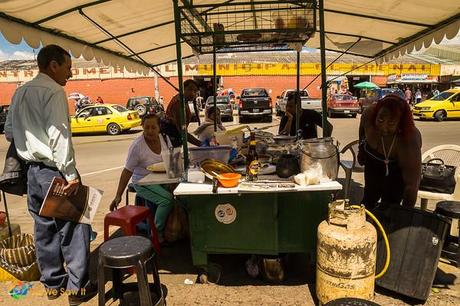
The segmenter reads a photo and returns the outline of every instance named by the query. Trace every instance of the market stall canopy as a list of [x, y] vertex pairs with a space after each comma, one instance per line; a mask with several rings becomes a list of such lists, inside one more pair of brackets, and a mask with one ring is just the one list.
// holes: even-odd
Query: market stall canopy
[[379, 88], [379, 86], [371, 82], [365, 81], [366, 82], [361, 82], [352, 86], [355, 88], [364, 89], [368, 89]]
[[[82, 0], [78, 1], [66, 0], [50, 0], [46, 1], [26, 0], [0, 1], [0, 29], [5, 38], [12, 43], [17, 44], [23, 39], [33, 48], [52, 43], [58, 44], [69, 50], [75, 58], [82, 56], [88, 60], [94, 59], [107, 65], [123, 66], [130, 71], [147, 72], [150, 68], [176, 59], [173, 0]], [[428, 0], [380, 1], [354, 0], [326, 0], [325, 5], [325, 22], [326, 50], [343, 51], [355, 44], [347, 53], [385, 60], [390, 59], [424, 47], [429, 47], [433, 42], [438, 43], [445, 37], [451, 40], [460, 30], [460, 6], [458, 0], [432, 1]], [[239, 8], [255, 12], [247, 15], [245, 22], [253, 22], [255, 27], [264, 14], [272, 15], [265, 10], [278, 2], [274, 0], [254, 1], [244, 0], [193, 0], [193, 5], [210, 4], [216, 7], [222, 4], [241, 4]], [[182, 57], [192, 56], [194, 52], [188, 44], [182, 43]], [[319, 48], [319, 36], [318, 33], [307, 42], [308, 47]], [[244, 22], [230, 19], [223, 23], [224, 28], [235, 22]], [[179, 0], [180, 6], [192, 1]], [[198, 11], [199, 15], [204, 16], [210, 12]], [[306, 1], [291, 1], [301, 3]]]

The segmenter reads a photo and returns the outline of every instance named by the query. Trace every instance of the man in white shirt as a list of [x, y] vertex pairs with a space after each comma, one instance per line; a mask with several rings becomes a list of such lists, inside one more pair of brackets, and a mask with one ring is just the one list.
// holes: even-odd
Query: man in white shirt
[[[48, 45], [41, 49], [37, 57], [39, 73], [35, 78], [17, 89], [14, 95], [5, 126], [5, 134], [8, 140], [14, 139], [15, 144], [18, 154], [28, 165], [27, 177], [28, 181], [28, 209], [34, 220], [34, 231], [37, 259], [41, 274], [41, 281], [47, 289], [48, 299], [54, 299], [67, 290], [78, 291], [78, 295], [69, 295], [69, 305], [78, 305], [96, 294], [89, 282], [89, 252], [90, 226], [86, 224], [75, 223], [53, 218], [38, 216], [41, 206], [53, 177], [63, 177], [67, 182], [63, 192], [70, 194], [76, 191], [80, 184], [80, 179], [76, 167], [74, 152], [72, 143], [67, 98], [66, 94], [63, 88], [71, 76], [71, 58], [68, 52], [56, 45]], [[67, 270], [63, 267], [65, 263]]]

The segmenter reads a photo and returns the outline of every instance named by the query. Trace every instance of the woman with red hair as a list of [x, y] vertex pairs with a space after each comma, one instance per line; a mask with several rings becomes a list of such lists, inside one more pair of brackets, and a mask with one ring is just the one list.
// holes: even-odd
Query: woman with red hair
[[421, 174], [421, 134], [415, 126], [410, 108], [405, 100], [395, 95], [387, 95], [375, 104], [367, 108], [360, 119], [359, 136], [360, 143], [357, 161], [365, 167], [365, 182], [363, 204], [369, 209], [375, 208], [379, 203], [398, 204], [402, 202], [402, 206], [415, 207]]

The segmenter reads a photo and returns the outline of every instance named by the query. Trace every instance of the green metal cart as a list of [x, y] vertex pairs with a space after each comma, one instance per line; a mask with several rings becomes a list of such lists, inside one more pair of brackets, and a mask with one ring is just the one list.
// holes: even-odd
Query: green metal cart
[[208, 265], [207, 254], [243, 254], [276, 255], [283, 253], [307, 253], [315, 251], [317, 226], [326, 217], [328, 204], [331, 199], [331, 195], [343, 187], [335, 181], [315, 186], [297, 187], [290, 191], [272, 190], [260, 192], [239, 192], [237, 188], [225, 189], [220, 187], [217, 193], [213, 194], [210, 185], [182, 183], [177, 187], [174, 193], [178, 198], [183, 200], [188, 212], [190, 225], [192, 259], [195, 266], [204, 267]]

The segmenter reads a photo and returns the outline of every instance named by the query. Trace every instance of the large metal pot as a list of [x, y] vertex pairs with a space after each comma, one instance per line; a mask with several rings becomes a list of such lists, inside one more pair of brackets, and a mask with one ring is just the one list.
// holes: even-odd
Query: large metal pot
[[327, 137], [325, 138], [316, 138], [298, 141], [298, 144], [300, 156], [300, 166], [301, 172], [307, 171], [311, 168], [315, 167], [319, 164], [322, 170], [323, 177], [326, 177], [334, 181], [337, 178], [339, 162], [338, 148], [332, 137]]

